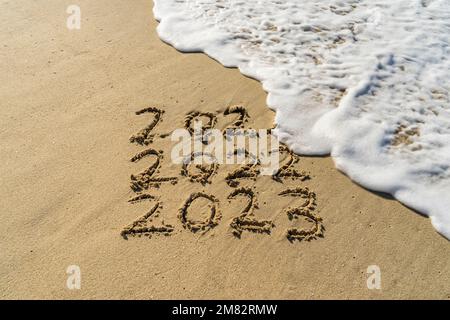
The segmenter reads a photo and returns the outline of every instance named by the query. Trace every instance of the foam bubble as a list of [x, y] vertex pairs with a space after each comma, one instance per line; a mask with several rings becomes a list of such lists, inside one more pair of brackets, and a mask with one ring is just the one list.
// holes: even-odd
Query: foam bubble
[[432, 224], [441, 234], [450, 239], [450, 30], [450, 7], [447, 0], [252, 0], [155, 0], [154, 14], [160, 22], [158, 33], [162, 39], [182, 51], [202, 51], [226, 66], [238, 67], [242, 73], [258, 79], [268, 93], [268, 106], [276, 111], [277, 135], [297, 153], [308, 155], [331, 154], [338, 168], [355, 181], [370, 189], [388, 193], [403, 203], [431, 217]]

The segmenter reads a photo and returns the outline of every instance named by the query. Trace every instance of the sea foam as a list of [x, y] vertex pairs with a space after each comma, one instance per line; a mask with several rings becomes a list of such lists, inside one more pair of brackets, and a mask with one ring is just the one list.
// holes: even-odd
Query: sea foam
[[276, 111], [276, 135], [297, 153], [307, 155], [331, 154], [337, 167], [358, 183], [370, 189], [390, 194], [406, 205], [429, 216], [436, 230], [450, 239], [450, 29], [450, 4], [448, 0], [240, 0], [155, 0], [154, 14], [159, 21], [158, 34], [165, 41], [182, 51], [202, 51], [228, 67], [238, 67], [243, 74], [258, 79], [268, 93], [267, 105]]

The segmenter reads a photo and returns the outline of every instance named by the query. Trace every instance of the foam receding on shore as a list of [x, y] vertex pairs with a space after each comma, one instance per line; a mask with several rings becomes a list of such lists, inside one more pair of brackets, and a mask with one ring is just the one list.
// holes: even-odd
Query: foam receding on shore
[[155, 0], [154, 14], [160, 22], [158, 33], [161, 38], [181, 51], [204, 52], [226, 66], [239, 68], [243, 74], [259, 79], [268, 93], [268, 106], [276, 111], [276, 132], [280, 139], [297, 153], [307, 155], [332, 155], [337, 167], [355, 181], [370, 189], [390, 194], [406, 205], [429, 216], [433, 225], [441, 234], [450, 239], [450, 22], [450, 7], [447, 0], [359, 0], [338, 1], [302, 0], [248, 0]]

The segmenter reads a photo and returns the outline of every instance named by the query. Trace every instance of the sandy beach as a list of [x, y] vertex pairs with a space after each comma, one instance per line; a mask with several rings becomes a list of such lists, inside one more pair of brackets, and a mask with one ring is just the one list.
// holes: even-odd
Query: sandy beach
[[[259, 82], [241, 75], [238, 70], [226, 68], [203, 54], [183, 54], [158, 39], [151, 0], [119, 1], [76, 1], [82, 12], [81, 30], [69, 30], [66, 25], [68, 1], [1, 1], [0, 82], [0, 191], [0, 298], [5, 299], [416, 299], [450, 299], [450, 243], [433, 229], [429, 219], [415, 212], [388, 196], [365, 190], [338, 171], [329, 157], [300, 157], [292, 169], [306, 173], [311, 179], [288, 179], [278, 182], [266, 176], [240, 182], [239, 187], [253, 190], [258, 204], [254, 211], [255, 218], [273, 223], [270, 233], [256, 233], [245, 230], [236, 238], [230, 225], [246, 205], [245, 197], [228, 198], [235, 189], [228, 184], [225, 177], [239, 167], [221, 165], [208, 184], [196, 183], [181, 175], [182, 166], [170, 163], [170, 132], [184, 126], [186, 115], [191, 112], [215, 113], [221, 130], [234, 122], [235, 116], [224, 116], [229, 106], [243, 106], [249, 115], [245, 128], [272, 129], [275, 113], [266, 107], [266, 95]], [[298, 200], [280, 195], [284, 189], [306, 189], [316, 198], [314, 211], [324, 229], [320, 237], [306, 241], [287, 241], [286, 231], [291, 228], [311, 228], [311, 222], [290, 221], [286, 212]], [[137, 175], [150, 165], [150, 161], [129, 161], [136, 155], [149, 148], [164, 152], [159, 176], [176, 177], [176, 184], [164, 183], [150, 192], [157, 199], [130, 203], [137, 194], [130, 187], [130, 176]], [[179, 218], [179, 210], [191, 194], [197, 192], [213, 195], [221, 216], [215, 227], [202, 234], [192, 232]], [[167, 235], [158, 234], [123, 237], [123, 230], [150, 210], [156, 203], [160, 204], [160, 214], [149, 223], [156, 226], [171, 225], [174, 229]], [[148, 125], [154, 118], [148, 113], [137, 115], [137, 111], [151, 107], [163, 111], [160, 122], [155, 126], [153, 142], [148, 146], [130, 143], [130, 138]], [[81, 273], [81, 290], [70, 290], [67, 286], [67, 268], [72, 265], [79, 266]], [[368, 266], [378, 266], [381, 272], [381, 289], [368, 289]], [[193, 215], [209, 207], [203, 203], [192, 208]]]

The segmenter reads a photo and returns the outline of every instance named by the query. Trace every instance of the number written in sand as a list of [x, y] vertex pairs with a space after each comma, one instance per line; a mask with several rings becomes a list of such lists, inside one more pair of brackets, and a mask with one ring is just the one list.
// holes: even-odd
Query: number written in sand
[[[221, 218], [221, 214], [219, 210], [219, 201], [212, 195], [207, 194], [202, 192], [197, 192], [191, 194], [179, 210], [178, 218], [179, 218], [184, 228], [189, 230], [194, 233], [199, 232], [199, 231], [204, 233], [213, 228], [217, 225]], [[190, 216], [189, 211], [194, 202], [201, 199], [206, 199], [209, 203], [209, 213], [204, 220], [195, 220], [189, 217]]]
[[261, 233], [270, 234], [272, 229], [274, 225], [272, 221], [264, 220], [259, 220], [255, 219], [254, 210], [256, 208], [258, 208], [254, 191], [250, 188], [238, 188], [233, 191], [228, 197], [228, 199], [234, 199], [238, 196], [245, 196], [248, 200], [247, 204], [241, 212], [239, 216], [234, 218], [233, 219], [230, 225], [233, 230], [233, 234], [238, 238], [240, 238], [244, 230], [257, 233]]
[[[148, 236], [149, 238], [153, 235], [158, 234], [166, 236], [170, 236], [174, 232], [174, 228], [172, 225], [166, 224], [163, 221], [162, 224], [158, 226], [151, 224], [155, 218], [157, 218], [160, 212], [161, 204], [158, 202], [152, 206], [148, 212], [124, 228], [121, 233], [122, 237], [127, 240], [131, 236]], [[147, 194], [141, 194], [128, 201], [133, 204], [144, 201], [155, 200], [154, 196]]]
[[237, 114], [238, 116], [228, 127], [227, 129], [234, 129], [243, 128], [245, 124], [246, 123], [247, 123], [250, 117], [247, 111], [244, 106], [238, 105], [234, 105], [236, 106], [231, 106], [226, 109], [223, 114], [226, 116], [234, 114]]
[[[211, 183], [211, 179], [213, 175], [217, 172], [219, 166], [217, 163], [217, 161], [213, 155], [201, 152], [197, 153], [193, 153], [184, 160], [182, 166], [181, 175], [189, 178], [191, 182], [197, 182], [206, 185], [207, 183]], [[194, 168], [198, 170], [194, 173]], [[199, 160], [200, 163], [195, 163]]]
[[280, 145], [279, 152], [281, 159], [281, 155], [285, 153], [286, 157], [285, 163], [272, 175], [273, 179], [278, 182], [282, 182], [284, 179], [289, 178], [297, 180], [305, 181], [311, 179], [308, 173], [304, 171], [300, 172], [293, 168], [294, 164], [299, 163], [299, 157], [290, 150], [284, 145]]
[[259, 166], [260, 164], [258, 160], [255, 155], [251, 154], [246, 150], [237, 150], [231, 155], [227, 155], [227, 157], [236, 156], [240, 153], [244, 153], [246, 161], [249, 162], [242, 165], [238, 168], [232, 172], [228, 174], [225, 178], [226, 181], [229, 186], [234, 188], [239, 186], [241, 179], [247, 179], [255, 181], [260, 173]]
[[301, 218], [305, 219], [307, 223], [312, 226], [309, 228], [291, 228], [287, 229], [286, 234], [287, 239], [291, 242], [295, 240], [302, 241], [304, 240], [309, 241], [317, 239], [319, 237], [323, 237], [325, 229], [323, 225], [322, 220], [315, 212], [316, 208], [316, 194], [307, 188], [295, 188], [285, 190], [279, 193], [279, 196], [301, 198], [302, 202], [300, 205], [288, 208], [286, 212], [287, 215], [290, 220], [297, 220]]
[[154, 107], [149, 107], [136, 112], [136, 115], [140, 115], [149, 113], [153, 115], [153, 119], [152, 122], [135, 134], [131, 136], [129, 140], [132, 143], [136, 143], [140, 145], [148, 145], [153, 142], [154, 136], [155, 136], [152, 131], [158, 124], [162, 120], [162, 116], [164, 111]]
[[149, 157], [153, 157], [154, 159], [153, 163], [146, 169], [138, 174], [131, 175], [131, 189], [136, 192], [140, 192], [146, 190], [150, 187], [158, 187], [162, 183], [171, 182], [169, 183], [176, 184], [179, 178], [175, 177], [161, 177], [155, 176], [159, 171], [163, 157], [163, 153], [164, 152], [149, 148], [135, 155], [131, 160], [131, 161], [135, 163], [140, 161], [144, 158]]

